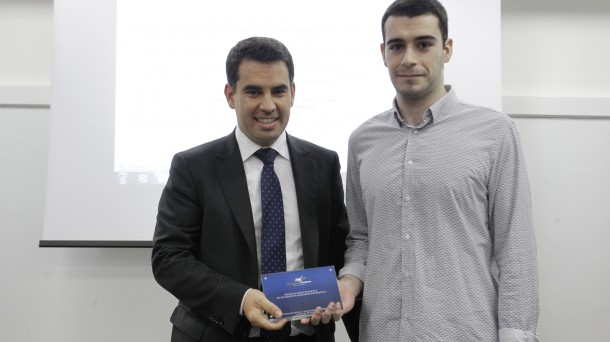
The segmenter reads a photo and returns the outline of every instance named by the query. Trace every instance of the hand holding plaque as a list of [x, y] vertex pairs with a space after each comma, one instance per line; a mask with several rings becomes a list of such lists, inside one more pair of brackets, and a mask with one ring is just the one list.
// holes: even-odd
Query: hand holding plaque
[[283, 313], [282, 319], [293, 320], [298, 320], [302, 318], [308, 318], [313, 315], [317, 307], [325, 308], [329, 303], [333, 302], [340, 303], [341, 299], [337, 285], [336, 274], [334, 266], [325, 266], [316, 268], [267, 274], [263, 274], [262, 279], [263, 292], [267, 298], [281, 309]]

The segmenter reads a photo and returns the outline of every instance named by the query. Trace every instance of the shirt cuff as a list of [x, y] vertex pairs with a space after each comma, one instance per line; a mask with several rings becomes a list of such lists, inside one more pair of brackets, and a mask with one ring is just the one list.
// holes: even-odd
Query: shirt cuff
[[539, 342], [539, 338], [537, 334], [530, 332], [520, 330], [511, 328], [500, 328], [499, 331], [499, 342]]
[[338, 278], [340, 278], [345, 275], [349, 274], [354, 276], [361, 280], [363, 283], [365, 276], [366, 266], [361, 264], [355, 263], [351, 263], [346, 265], [339, 271], [339, 275]]
[[243, 316], [243, 306], [245, 299], [245, 298], [247, 294], [251, 289], [248, 289], [244, 294], [242, 298], [242, 299], [239, 311], [239, 315]]

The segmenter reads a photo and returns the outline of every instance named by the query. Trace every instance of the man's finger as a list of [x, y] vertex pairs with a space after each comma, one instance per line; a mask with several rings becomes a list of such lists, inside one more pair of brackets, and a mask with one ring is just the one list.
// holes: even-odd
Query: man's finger
[[321, 307], [317, 307], [314, 312], [310, 320], [311, 324], [316, 325], [317, 325], [321, 322], [322, 318], [323, 311]]
[[324, 324], [328, 324], [333, 314], [334, 309], [336, 304], [331, 302], [323, 312], [322, 311], [321, 318], [321, 322]]
[[342, 318], [343, 314], [343, 310], [342, 306], [340, 302], [338, 302], [334, 313], [333, 314], [333, 319], [336, 321], [340, 320]]
[[277, 322], [271, 322], [268, 318], [265, 312], [270, 312], [276, 318], [281, 318], [282, 314], [280, 309], [266, 298], [260, 290], [249, 289], [245, 296], [243, 310], [246, 317], [250, 322], [254, 326], [262, 328], [266, 330], [279, 330], [286, 324], [287, 320], [281, 320]]

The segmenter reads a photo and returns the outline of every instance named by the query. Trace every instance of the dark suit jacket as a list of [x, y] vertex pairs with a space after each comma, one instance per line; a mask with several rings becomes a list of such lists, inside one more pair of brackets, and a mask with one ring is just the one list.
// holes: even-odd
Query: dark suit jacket
[[[238, 313], [245, 291], [250, 288], [258, 288], [259, 276], [254, 227], [244, 168], [235, 135], [231, 134], [225, 137], [176, 154], [171, 165], [169, 178], [160, 200], [152, 252], [152, 269], [157, 282], [177, 298], [179, 303], [171, 317], [173, 326], [172, 341], [244, 341], [252, 325]], [[305, 268], [333, 265], [339, 270], [342, 266], [348, 225], [337, 153], [288, 135], [287, 139], [295, 182], [302, 238], [303, 255]], [[317, 326], [316, 331], [317, 341], [334, 341], [334, 324]]]

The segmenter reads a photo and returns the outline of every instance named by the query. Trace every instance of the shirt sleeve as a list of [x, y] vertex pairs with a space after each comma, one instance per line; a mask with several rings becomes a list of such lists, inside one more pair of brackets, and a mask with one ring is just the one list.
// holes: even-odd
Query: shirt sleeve
[[506, 132], [497, 147], [489, 181], [489, 223], [494, 245], [494, 257], [498, 271], [498, 321], [500, 341], [538, 341], [535, 334], [539, 312], [538, 293], [538, 280], [536, 246], [532, 217], [530, 191], [523, 153], [521, 148], [519, 135], [515, 123], [511, 121]]
[[346, 204], [350, 227], [350, 231], [346, 238], [345, 266], [339, 271], [339, 277], [348, 274], [355, 276], [364, 282], [364, 278], [366, 269], [366, 262], [368, 250], [368, 226], [366, 213], [362, 197], [362, 189], [360, 185], [360, 177], [359, 164], [356, 155], [356, 140], [353, 135], [349, 140], [346, 182]]

